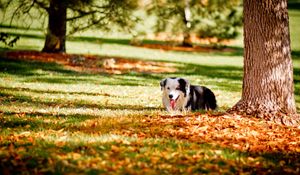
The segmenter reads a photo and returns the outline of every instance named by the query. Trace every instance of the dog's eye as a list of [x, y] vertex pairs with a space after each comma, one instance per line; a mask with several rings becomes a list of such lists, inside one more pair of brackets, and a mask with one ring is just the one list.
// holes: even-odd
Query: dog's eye
[[170, 90], [170, 87], [167, 87], [168, 90]]
[[180, 87], [177, 87], [176, 90], [180, 90]]

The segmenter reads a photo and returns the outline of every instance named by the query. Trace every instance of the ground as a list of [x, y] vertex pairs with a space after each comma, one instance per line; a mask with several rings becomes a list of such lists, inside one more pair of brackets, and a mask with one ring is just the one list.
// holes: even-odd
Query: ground
[[[239, 173], [252, 174], [273, 174], [279, 173], [300, 174], [300, 158], [300, 128], [290, 127], [251, 117], [226, 114], [227, 103], [234, 103], [233, 99], [239, 99], [232, 86], [218, 88], [228, 81], [234, 84], [234, 79], [229, 78], [233, 70], [215, 68], [214, 78], [206, 78], [213, 86], [208, 83], [215, 91], [219, 105], [219, 110], [211, 112], [200, 111], [183, 115], [176, 113], [171, 114], [164, 111], [161, 104], [159, 82], [166, 74], [175, 75], [190, 75], [184, 69], [200, 70], [202, 76], [212, 68], [187, 64], [150, 61], [122, 58], [81, 54], [46, 54], [33, 51], [10, 51], [2, 54], [0, 68], [2, 70], [0, 82], [1, 119], [0, 152], [0, 167], [2, 174], [58, 174], [80, 173], [89, 174], [194, 174], [202, 173], [233, 174]], [[229, 101], [223, 100], [230, 97]], [[134, 67], [130, 65], [140, 65]]]

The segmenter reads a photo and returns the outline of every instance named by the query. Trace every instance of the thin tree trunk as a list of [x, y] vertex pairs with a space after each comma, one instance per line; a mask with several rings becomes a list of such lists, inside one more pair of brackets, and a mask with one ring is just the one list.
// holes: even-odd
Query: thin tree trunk
[[190, 0], [185, 0], [184, 17], [185, 30], [183, 36], [183, 40], [182, 45], [188, 47], [192, 47], [191, 36], [190, 37], [191, 23], [192, 18], [191, 13], [190, 4]]
[[61, 0], [51, 0], [49, 9], [48, 10], [48, 28], [44, 47], [42, 51], [45, 52], [55, 53], [60, 52], [65, 52], [66, 50], [65, 46], [66, 38], [66, 16], [67, 18], [66, 9], [66, 5], [65, 1]]
[[[292, 116], [296, 116], [296, 108], [294, 96], [293, 69], [291, 55], [290, 41], [287, 4], [287, 0], [271, 0], [265, 1], [261, 0], [244, 0], [244, 71], [242, 97], [240, 101], [231, 109], [228, 111], [261, 117], [274, 120], [282, 120], [282, 116], [288, 115]], [[299, 117], [297, 116], [297, 120], [299, 121]], [[286, 121], [280, 121], [284, 123]]]

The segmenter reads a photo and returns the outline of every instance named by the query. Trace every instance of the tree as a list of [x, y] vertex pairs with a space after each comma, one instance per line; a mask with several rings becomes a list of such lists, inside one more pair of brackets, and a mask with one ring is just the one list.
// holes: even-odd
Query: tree
[[278, 0], [260, 1], [244, 0], [244, 70], [242, 95], [241, 100], [228, 112], [234, 112], [261, 117], [281, 122], [285, 124], [294, 124], [299, 121], [299, 117], [296, 113], [296, 109], [294, 95], [293, 70], [291, 55], [289, 25], [287, 6], [287, 0]]
[[45, 52], [65, 52], [66, 50], [65, 44], [67, 35], [80, 31], [86, 30], [93, 27], [104, 30], [109, 30], [113, 28], [113, 26], [118, 26], [125, 30], [133, 27], [138, 18], [132, 15], [132, 13], [137, 6], [137, 1], [133, 0], [99, 0], [101, 1], [93, 0], [8, 0], [5, 2], [1, 3], [2, 9], [7, 11], [12, 10], [11, 21], [22, 18], [24, 22], [29, 19], [32, 20], [36, 20], [35, 16], [39, 17], [45, 15], [48, 17], [47, 33], [43, 50]]
[[48, 25], [46, 38], [43, 50], [41, 51], [46, 52], [66, 52], [65, 42], [66, 42], [67, 19], [67, 5], [66, 1], [58, 0], [51, 0], [50, 3], [49, 7], [44, 7], [46, 10], [48, 14]]
[[191, 28], [192, 16], [191, 16], [192, 14], [190, 4], [190, 0], [184, 0], [185, 4], [184, 5], [184, 12], [183, 19], [184, 25], [183, 36], [183, 40], [182, 45], [185, 46], [192, 46], [192, 43], [190, 39]]
[[242, 24], [242, 15], [240, 5], [240, 0], [223, 1], [217, 0], [208, 0], [204, 1], [190, 0], [157, 0], [148, 2], [152, 2], [146, 5], [146, 8], [149, 15], [156, 16], [155, 33], [164, 32], [170, 33], [174, 36], [182, 35], [182, 46], [192, 46], [191, 39], [191, 34], [195, 35], [201, 38], [210, 38], [214, 37], [219, 40], [235, 38], [238, 34], [239, 28]]

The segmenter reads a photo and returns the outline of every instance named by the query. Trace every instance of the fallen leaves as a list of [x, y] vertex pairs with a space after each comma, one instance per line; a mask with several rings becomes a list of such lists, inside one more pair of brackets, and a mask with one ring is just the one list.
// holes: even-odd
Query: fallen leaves
[[79, 72], [105, 73], [114, 74], [122, 74], [134, 71], [134, 72], [151, 73], [165, 73], [163, 72], [169, 73], [176, 72], [178, 68], [175, 68], [175, 64], [169, 63], [149, 61], [144, 61], [131, 59], [119, 58], [115, 57], [113, 58], [107, 57], [103, 57], [91, 55], [86, 55], [64, 54], [45, 53], [34, 51], [11, 51], [6, 53], [6, 57], [8, 58], [24, 60], [32, 60], [46, 62], [54, 62], [63, 65], [66, 69], [73, 70]]
[[[112, 172], [119, 174], [148, 174], [179, 174], [186, 173], [191, 174], [198, 173], [235, 174], [251, 172], [255, 174], [268, 173], [281, 173], [298, 174], [300, 169], [295, 168], [300, 166], [299, 158], [300, 150], [300, 132], [298, 128], [284, 126], [256, 118], [249, 118], [236, 115], [232, 116], [221, 113], [191, 113], [184, 115], [160, 115], [156, 112], [143, 116], [137, 115], [117, 118], [87, 118], [75, 126], [68, 124], [64, 125], [62, 121], [49, 128], [34, 130], [25, 126], [33, 124], [35, 120], [44, 120], [49, 126], [49, 120], [58, 120], [54, 118], [32, 117], [23, 114], [1, 117], [2, 123], [8, 126], [7, 122], [15, 120], [22, 124], [22, 127], [6, 131], [13, 133], [0, 136], [0, 168], [4, 166], [10, 167], [9, 172], [17, 172], [14, 167], [21, 167], [22, 170], [39, 173], [70, 173], [74, 172], [81, 173], [87, 173], [93, 171], [105, 173]], [[33, 163], [37, 168], [32, 168]], [[19, 122], [28, 120], [31, 122]]]
[[[240, 151], [259, 152], [295, 152], [299, 153], [300, 143], [300, 129], [284, 126], [258, 119], [238, 116], [217, 115], [219, 116], [200, 114], [195, 114], [197, 115], [177, 116], [156, 116], [146, 117], [145, 119], [141, 120], [140, 129], [123, 131], [120, 133], [130, 136], [135, 135], [142, 138], [156, 137], [173, 138], [187, 140], [192, 142], [205, 143], [209, 143], [240, 150]], [[119, 130], [117, 133], [120, 134]]]

